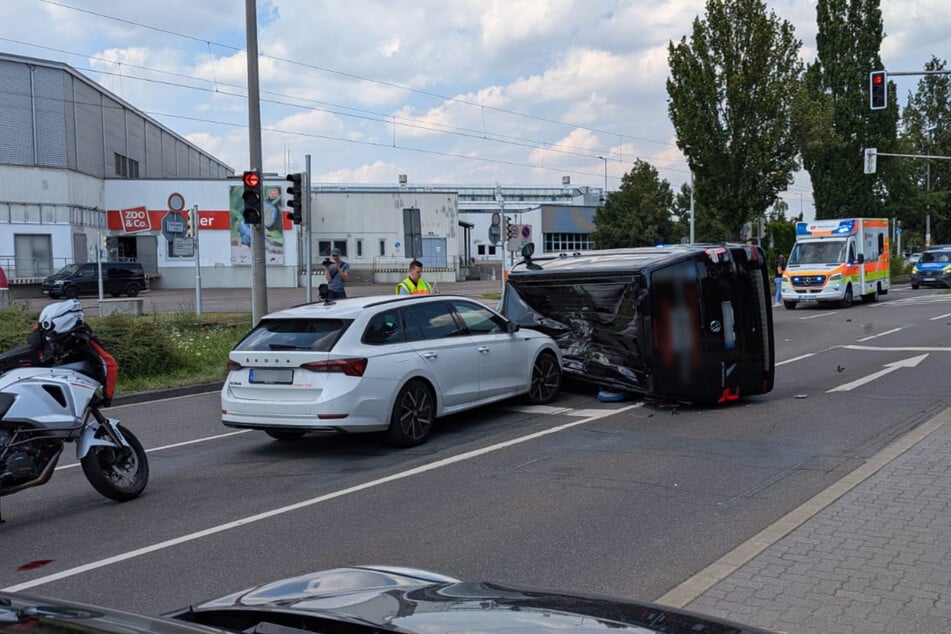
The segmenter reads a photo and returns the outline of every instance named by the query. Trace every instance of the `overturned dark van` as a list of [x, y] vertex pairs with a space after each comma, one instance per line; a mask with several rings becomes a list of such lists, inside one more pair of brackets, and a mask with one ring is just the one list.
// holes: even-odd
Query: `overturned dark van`
[[708, 405], [769, 392], [773, 386], [775, 369], [773, 327], [768, 275], [763, 251], [757, 246], [727, 244], [621, 249], [531, 258], [531, 246], [522, 254], [528, 256], [510, 270], [502, 300], [502, 313], [521, 326], [541, 330], [555, 339], [563, 352], [563, 373], [610, 390], [631, 392], [664, 401]]

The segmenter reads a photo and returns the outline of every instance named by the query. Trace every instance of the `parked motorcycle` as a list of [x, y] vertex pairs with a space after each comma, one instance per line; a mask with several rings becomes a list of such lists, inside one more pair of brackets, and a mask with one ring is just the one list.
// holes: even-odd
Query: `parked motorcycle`
[[[101, 411], [100, 384], [93, 363], [86, 359], [72, 360], [68, 350], [58, 350], [52, 356], [39, 354], [36, 347], [27, 345], [0, 354], [0, 492], [0, 497], [45, 484], [51, 477], [66, 443], [76, 442], [76, 456], [88, 481], [103, 496], [120, 502], [137, 498], [148, 484], [149, 468], [146, 453], [138, 439], [116, 419], [106, 417]], [[75, 340], [53, 331], [52, 326], [43, 333], [47, 344], [66, 345]]]

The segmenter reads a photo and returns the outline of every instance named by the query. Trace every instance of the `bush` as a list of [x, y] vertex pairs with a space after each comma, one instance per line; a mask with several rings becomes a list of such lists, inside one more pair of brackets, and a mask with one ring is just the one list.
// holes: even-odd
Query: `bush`
[[[227, 355], [233, 346], [251, 327], [251, 315], [218, 313], [198, 316], [184, 312], [167, 314], [152, 314], [141, 316], [114, 314], [104, 318], [88, 316], [86, 320], [103, 345], [117, 360], [119, 367], [117, 394], [219, 381], [225, 378]], [[28, 304], [17, 303], [0, 312], [0, 349], [5, 350], [25, 344], [38, 316], [38, 311], [31, 310]]]

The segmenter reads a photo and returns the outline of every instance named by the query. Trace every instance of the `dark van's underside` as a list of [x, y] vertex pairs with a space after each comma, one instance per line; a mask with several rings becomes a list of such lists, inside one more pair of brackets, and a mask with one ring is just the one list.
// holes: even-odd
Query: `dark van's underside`
[[771, 391], [774, 371], [772, 321], [765, 266], [759, 248], [743, 246], [710, 248], [638, 249], [581, 255], [577, 257], [533, 261], [531, 267], [511, 271], [503, 302], [503, 313], [521, 326], [539, 329], [555, 339], [562, 351], [565, 374], [608, 389], [627, 391], [668, 401], [710, 404]]

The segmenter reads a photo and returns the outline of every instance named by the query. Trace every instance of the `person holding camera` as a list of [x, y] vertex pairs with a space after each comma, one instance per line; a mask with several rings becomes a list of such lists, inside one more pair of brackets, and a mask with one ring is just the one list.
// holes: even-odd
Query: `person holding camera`
[[327, 282], [327, 300], [346, 298], [345, 284], [349, 278], [350, 267], [346, 262], [341, 260], [341, 252], [339, 248], [333, 248], [331, 252], [331, 258], [325, 259], [323, 265], [325, 268], [325, 278]]

